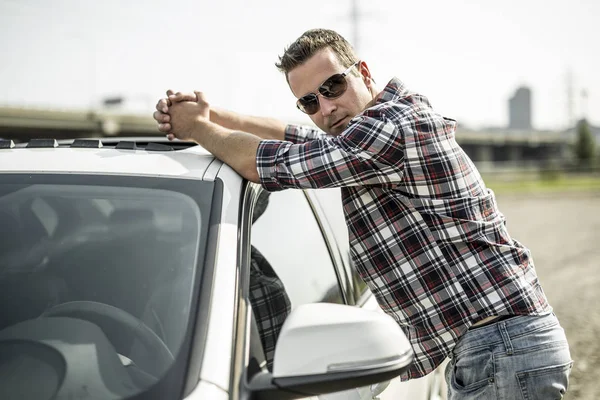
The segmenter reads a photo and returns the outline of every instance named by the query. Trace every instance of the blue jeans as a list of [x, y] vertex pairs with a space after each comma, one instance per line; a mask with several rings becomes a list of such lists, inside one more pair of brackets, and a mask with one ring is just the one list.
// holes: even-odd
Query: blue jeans
[[469, 330], [458, 342], [450, 357], [446, 370], [449, 400], [491, 399], [498, 400], [545, 400], [562, 399], [568, 387], [568, 381], [572, 363], [568, 344], [564, 331], [555, 315], [550, 314], [542, 316], [518, 316], [485, 326]]

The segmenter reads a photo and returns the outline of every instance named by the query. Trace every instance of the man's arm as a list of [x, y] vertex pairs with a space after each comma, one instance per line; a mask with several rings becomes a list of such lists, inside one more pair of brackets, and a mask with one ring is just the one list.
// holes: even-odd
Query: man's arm
[[318, 139], [299, 144], [294, 144], [288, 141], [259, 141], [256, 161], [261, 184], [270, 192], [289, 188], [299, 188], [303, 189], [336, 187], [369, 186], [390, 187], [401, 183], [404, 175], [404, 147], [398, 127], [383, 116], [379, 110], [356, 118], [340, 136]]
[[210, 109], [202, 93], [198, 93], [198, 102], [187, 101], [174, 103], [169, 107], [171, 129], [169, 139], [176, 137], [182, 140], [194, 140], [250, 181], [260, 183], [270, 191], [280, 190], [286, 188], [307, 188], [373, 185], [384, 186], [396, 184], [401, 181], [403, 174], [402, 166], [404, 161], [403, 146], [395, 125], [385, 119], [383, 115], [362, 116], [353, 123], [344, 134], [334, 138], [314, 140], [300, 144], [276, 140], [263, 140], [253, 134], [231, 130], [209, 120]]
[[[285, 140], [286, 124], [274, 118], [259, 117], [247, 115], [223, 109], [211, 107], [206, 102], [206, 107], [210, 109], [208, 117], [209, 120], [223, 127], [233, 130], [247, 132], [264, 139]], [[171, 123], [170, 108], [172, 104], [187, 101], [198, 102], [201, 92], [187, 93], [183, 93], [179, 92], [175, 94], [170, 89], [167, 93], [168, 98], [160, 99], [153, 115], [154, 119], [159, 123], [159, 130], [169, 133], [172, 129]]]
[[327, 136], [324, 132], [315, 127], [308, 126], [292, 125], [287, 125], [285, 133], [285, 140], [298, 144], [304, 143], [313, 140], [321, 139]]
[[223, 109], [211, 107], [210, 112], [210, 121], [229, 129], [251, 133], [263, 139], [284, 140], [285, 138], [286, 124], [274, 118], [259, 117], [246, 115]]
[[323, 138], [326, 134], [315, 127], [286, 124], [274, 118], [259, 117], [246, 115], [223, 109], [210, 107], [210, 120], [224, 127], [235, 130], [251, 133], [263, 139], [270, 140], [282, 140], [290, 141], [294, 143], [303, 143], [312, 140]]
[[208, 105], [200, 92], [198, 102], [182, 102], [174, 103], [169, 107], [170, 119], [170, 138], [175, 137], [182, 140], [192, 140], [198, 143], [216, 157], [230, 166], [243, 177], [253, 182], [259, 183], [259, 178], [256, 166], [256, 154], [258, 146], [261, 141], [259, 137], [249, 133], [236, 131], [225, 127], [213, 122], [208, 119], [209, 111]]
[[230, 166], [239, 174], [248, 180], [259, 184], [259, 177], [256, 165], [256, 154], [261, 138], [252, 134], [244, 132], [232, 130], [221, 126], [209, 121], [196, 120], [195, 128], [192, 131], [192, 139], [198, 143], [216, 157]]

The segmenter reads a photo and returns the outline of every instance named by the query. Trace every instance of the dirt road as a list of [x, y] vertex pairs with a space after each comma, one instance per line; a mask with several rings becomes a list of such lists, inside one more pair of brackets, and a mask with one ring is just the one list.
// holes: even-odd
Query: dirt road
[[571, 375], [570, 387], [566, 399], [591, 400], [600, 399], [600, 192], [586, 194], [576, 193], [537, 195], [497, 195], [500, 210], [505, 214], [510, 234], [530, 248], [533, 254], [538, 275], [551, 304], [566, 331], [571, 348], [571, 355], [575, 362]]

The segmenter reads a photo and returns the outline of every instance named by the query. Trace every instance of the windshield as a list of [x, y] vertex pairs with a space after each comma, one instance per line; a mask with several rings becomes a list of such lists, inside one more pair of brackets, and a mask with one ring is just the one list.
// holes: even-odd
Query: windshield
[[92, 398], [115, 399], [126, 398], [141, 392], [159, 381], [174, 364], [184, 345], [191, 319], [194, 291], [203, 255], [213, 183], [154, 178], [90, 176], [14, 175], [0, 175], [0, 383], [0, 398]]

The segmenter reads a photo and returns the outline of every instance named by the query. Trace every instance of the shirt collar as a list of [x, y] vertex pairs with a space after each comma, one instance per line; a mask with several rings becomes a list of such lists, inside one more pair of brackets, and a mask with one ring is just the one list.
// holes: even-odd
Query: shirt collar
[[377, 95], [375, 100], [375, 104], [383, 103], [395, 99], [404, 97], [410, 93], [402, 81], [395, 77], [393, 77], [388, 83], [382, 91]]
[[378, 104], [384, 103], [395, 99], [404, 97], [410, 94], [410, 93], [403, 83], [398, 78], [394, 77], [388, 83], [383, 90], [376, 95], [367, 105], [365, 108], [366, 109], [370, 108]]

